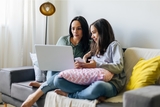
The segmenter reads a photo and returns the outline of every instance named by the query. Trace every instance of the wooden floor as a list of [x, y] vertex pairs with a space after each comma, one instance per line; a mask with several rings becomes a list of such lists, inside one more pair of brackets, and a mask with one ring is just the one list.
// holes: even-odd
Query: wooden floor
[[[14, 106], [7, 104], [7, 107], [14, 107]], [[0, 107], [4, 107], [4, 105], [2, 104], [0, 104]]]

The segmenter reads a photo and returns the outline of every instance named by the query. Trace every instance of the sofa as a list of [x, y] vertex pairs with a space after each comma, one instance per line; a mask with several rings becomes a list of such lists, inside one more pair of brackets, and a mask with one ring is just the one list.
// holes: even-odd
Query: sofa
[[0, 105], [2, 103], [1, 94], [0, 92]]
[[[131, 90], [127, 90], [125, 85], [124, 89], [120, 94], [115, 97], [107, 99], [103, 102], [99, 103], [97, 100], [91, 101], [87, 100], [73, 99], [58, 95], [54, 93], [54, 91], [49, 92], [45, 95], [44, 95], [32, 106], [35, 107], [86, 107], [97, 107], [160, 107], [160, 101], [159, 103], [160, 95], [160, 85], [159, 77], [155, 82], [155, 83], [139, 88]], [[37, 88], [32, 87], [28, 85], [30, 81], [34, 81], [35, 80], [35, 76], [34, 69], [32, 66], [23, 66], [25, 67], [7, 68], [2, 68], [0, 71], [0, 91], [2, 94], [2, 100], [5, 107], [7, 107], [7, 104], [10, 104], [19, 107], [22, 103], [28, 96], [30, 94], [34, 92]], [[146, 60], [160, 55], [160, 49], [139, 48], [137, 47], [130, 47], [129, 49], [128, 47], [124, 53], [124, 59], [125, 65], [124, 70], [126, 74], [127, 78], [126, 86], [132, 75], [132, 72], [134, 67], [141, 58], [145, 59]]]

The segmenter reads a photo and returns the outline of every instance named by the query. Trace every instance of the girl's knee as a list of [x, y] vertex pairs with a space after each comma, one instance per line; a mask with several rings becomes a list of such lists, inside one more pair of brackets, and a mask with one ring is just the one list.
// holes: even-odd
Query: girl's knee
[[105, 85], [103, 81], [97, 81], [92, 84], [91, 91], [89, 92], [93, 93], [102, 92], [104, 89]]
[[97, 81], [91, 85], [94, 85], [96, 87], [104, 87], [105, 86], [105, 82], [103, 81]]
[[103, 81], [96, 81], [96, 82], [92, 84], [92, 92], [95, 93], [99, 92], [103, 93], [107, 91], [105, 90], [110, 90], [111, 88], [111, 87], [110, 83], [107, 83]]

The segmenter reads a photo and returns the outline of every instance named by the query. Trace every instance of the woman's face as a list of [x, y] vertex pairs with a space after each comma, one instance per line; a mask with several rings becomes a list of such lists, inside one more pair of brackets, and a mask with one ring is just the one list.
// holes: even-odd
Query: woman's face
[[76, 21], [73, 21], [71, 25], [71, 29], [73, 37], [81, 39], [83, 35], [82, 32], [82, 30], [81, 25], [79, 21], [75, 20]]
[[97, 29], [93, 26], [95, 25], [91, 25], [91, 29], [90, 27], [91, 33], [91, 38], [97, 43], [98, 43], [99, 35]]

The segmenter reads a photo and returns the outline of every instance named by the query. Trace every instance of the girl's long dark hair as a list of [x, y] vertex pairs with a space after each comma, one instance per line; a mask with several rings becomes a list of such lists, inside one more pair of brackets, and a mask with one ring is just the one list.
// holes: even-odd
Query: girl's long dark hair
[[93, 26], [97, 29], [99, 36], [98, 43], [95, 43], [95, 41], [92, 41], [91, 46], [91, 51], [92, 55], [103, 55], [111, 42], [113, 42], [115, 39], [113, 30], [110, 24], [107, 20], [102, 18], [102, 19], [97, 20], [90, 25], [90, 27]]
[[83, 51], [85, 53], [89, 50], [90, 46], [90, 39], [89, 30], [89, 26], [85, 18], [81, 16], [75, 16], [77, 17], [73, 18], [70, 24], [69, 29], [69, 33], [73, 38], [72, 30], [71, 32], [72, 27], [72, 25], [71, 27], [72, 22], [76, 20], [80, 22], [82, 30], [82, 33], [83, 35], [80, 42], [82, 43]]

